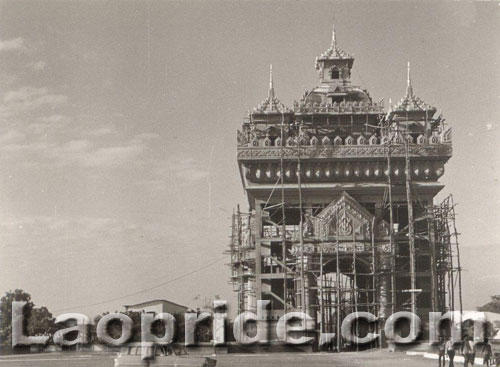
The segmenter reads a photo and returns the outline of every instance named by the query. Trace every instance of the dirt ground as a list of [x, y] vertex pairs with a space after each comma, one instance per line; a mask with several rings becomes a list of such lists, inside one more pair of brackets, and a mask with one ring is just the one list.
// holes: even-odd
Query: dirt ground
[[320, 367], [324, 366], [333, 367], [385, 367], [389, 366], [422, 367], [437, 366], [437, 361], [426, 359], [420, 356], [409, 356], [404, 353], [390, 353], [386, 351], [376, 350], [372, 351], [337, 353], [314, 353], [310, 354], [290, 353], [280, 353], [261, 355], [230, 355], [218, 356], [218, 360], [217, 367], [230, 367], [237, 366], [260, 367]]
[[[324, 353], [285, 353], [263, 354], [233, 354], [217, 356], [217, 367], [320, 367], [324, 366], [333, 367], [387, 367], [391, 366], [398, 367], [437, 367], [437, 361], [426, 359], [420, 356], [409, 356], [402, 352], [392, 353], [382, 350], [371, 350], [373, 351], [328, 354]], [[63, 353], [37, 354], [8, 356], [0, 357], [0, 366], [14, 367], [113, 367], [115, 355], [111, 354], [95, 354], [73, 353]]]

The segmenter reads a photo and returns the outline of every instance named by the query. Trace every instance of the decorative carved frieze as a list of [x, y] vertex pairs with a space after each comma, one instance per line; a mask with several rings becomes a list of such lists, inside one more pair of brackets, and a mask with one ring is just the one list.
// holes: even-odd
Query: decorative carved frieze
[[[315, 159], [330, 158], [373, 158], [386, 158], [388, 146], [378, 145], [359, 146], [353, 145], [349, 146], [339, 145], [331, 145], [329, 146], [314, 146], [300, 147], [300, 155], [301, 159], [313, 158]], [[286, 147], [238, 147], [238, 160], [264, 159], [278, 159], [282, 156], [286, 159], [296, 159], [299, 155], [299, 147], [288, 146]], [[452, 146], [448, 144], [420, 145], [411, 144], [410, 153], [411, 157], [427, 157], [438, 156], [451, 157], [452, 153]], [[393, 145], [391, 148], [391, 156], [396, 157], [405, 157], [405, 145]], [[293, 139], [287, 139], [287, 145], [293, 144]]]
[[[305, 161], [301, 166], [302, 177], [303, 182], [323, 182], [354, 181], [356, 182], [385, 180], [389, 173], [386, 163], [383, 160], [363, 161], [352, 160], [343, 162], [339, 161], [323, 161], [315, 162]], [[282, 170], [278, 161], [265, 160], [257, 163], [251, 162], [242, 162], [242, 171], [245, 178], [251, 182], [260, 183], [268, 183], [275, 182], [280, 176]], [[439, 159], [433, 160], [413, 160], [411, 170], [412, 177], [419, 180], [434, 180], [442, 176], [444, 172], [444, 163], [447, 157], [439, 157]], [[297, 182], [297, 167], [296, 163], [285, 162], [283, 168], [285, 182]], [[399, 160], [393, 159], [390, 175], [396, 179], [404, 177], [405, 171], [405, 167], [404, 160], [400, 158]]]
[[[371, 243], [357, 242], [338, 242], [338, 246], [336, 242], [324, 242], [322, 243], [314, 244], [308, 243], [303, 245], [304, 251], [304, 255], [311, 255], [323, 253], [325, 256], [337, 254], [337, 245], [338, 247], [338, 252], [342, 254], [349, 254], [356, 253], [361, 255], [373, 252]], [[391, 253], [390, 244], [386, 243], [379, 244], [375, 244], [375, 253]], [[290, 249], [290, 254], [294, 256], [300, 256], [301, 252], [301, 244], [294, 244]]]

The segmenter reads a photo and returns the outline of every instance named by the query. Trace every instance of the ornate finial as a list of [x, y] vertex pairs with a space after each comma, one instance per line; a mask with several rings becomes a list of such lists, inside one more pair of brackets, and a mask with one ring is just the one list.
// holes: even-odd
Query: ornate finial
[[260, 104], [254, 108], [254, 113], [277, 113], [281, 112], [282, 113], [292, 111], [278, 100], [275, 95], [273, 79], [272, 70], [272, 64], [271, 64], [269, 73], [269, 89], [267, 98]]
[[334, 49], [336, 46], [336, 37], [335, 26], [333, 23], [332, 38], [331, 45]]
[[270, 71], [269, 88], [269, 92], [268, 94], [270, 98], [274, 98], [274, 90], [273, 83], [272, 68], [272, 64], [270, 64]]
[[434, 115], [436, 109], [422, 101], [418, 96], [414, 95], [411, 79], [411, 73], [410, 62], [408, 62], [407, 67], [407, 85], [406, 94], [396, 105], [392, 107], [390, 111], [391, 113], [400, 114], [400, 115], [409, 111], [421, 113], [420, 119], [427, 114], [431, 114], [430, 116]]
[[272, 89], [273, 89], [273, 83], [272, 68], [272, 64], [270, 64], [270, 83], [269, 88]]
[[410, 65], [410, 63], [408, 60], [407, 69], [407, 90], [406, 94], [407, 96], [411, 96], [413, 95], [413, 91], [411, 83]]
[[408, 60], [407, 67], [407, 85], [410, 86], [411, 86], [411, 78], [410, 74], [411, 66], [410, 68], [410, 63]]

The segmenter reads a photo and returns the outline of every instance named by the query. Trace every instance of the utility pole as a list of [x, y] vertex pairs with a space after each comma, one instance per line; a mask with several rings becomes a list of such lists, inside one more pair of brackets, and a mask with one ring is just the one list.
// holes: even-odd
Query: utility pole
[[411, 192], [411, 177], [410, 154], [410, 146], [408, 136], [405, 136], [405, 140], [406, 152], [405, 156], [406, 164], [405, 172], [406, 178], [406, 191], [408, 211], [408, 239], [409, 247], [410, 269], [410, 281], [411, 306], [411, 312], [416, 315], [416, 291], [417, 293], [416, 285], [415, 262], [415, 242], [414, 229], [413, 206]]
[[390, 218], [389, 239], [390, 243], [391, 259], [391, 287], [392, 301], [391, 310], [393, 315], [395, 313], [396, 301], [396, 286], [395, 273], [396, 269], [395, 264], [396, 251], [394, 241], [394, 220], [393, 213], [392, 190], [392, 181], [391, 176], [392, 172], [391, 163], [391, 141], [389, 138], [388, 145], [387, 157], [388, 183], [389, 211]]

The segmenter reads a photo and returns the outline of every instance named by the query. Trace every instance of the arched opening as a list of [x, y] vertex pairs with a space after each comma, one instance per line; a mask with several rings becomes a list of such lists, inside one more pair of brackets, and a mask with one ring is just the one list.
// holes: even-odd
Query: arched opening
[[330, 75], [331, 79], [340, 79], [340, 70], [336, 67], [334, 67], [330, 69]]

